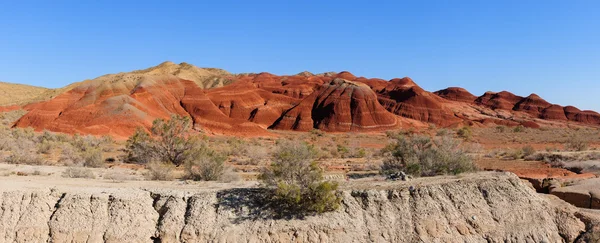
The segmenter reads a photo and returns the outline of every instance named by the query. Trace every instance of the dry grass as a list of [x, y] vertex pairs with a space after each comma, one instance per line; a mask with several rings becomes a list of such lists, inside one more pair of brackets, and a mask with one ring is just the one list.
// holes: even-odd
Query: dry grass
[[69, 167], [62, 173], [62, 177], [69, 178], [78, 178], [95, 179], [96, 177], [94, 173], [91, 169], [79, 167]]
[[17, 105], [30, 103], [32, 100], [36, 100], [38, 96], [39, 96], [50, 89], [45, 88], [26, 85], [8, 83], [0, 82], [0, 106]]

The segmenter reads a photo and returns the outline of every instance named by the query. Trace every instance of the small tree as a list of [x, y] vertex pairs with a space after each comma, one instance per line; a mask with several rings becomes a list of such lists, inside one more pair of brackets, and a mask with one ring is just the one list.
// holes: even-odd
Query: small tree
[[197, 153], [196, 149], [202, 147], [198, 138], [194, 136], [190, 136], [191, 126], [191, 119], [188, 117], [182, 117], [174, 115], [170, 120], [166, 121], [162, 119], [156, 119], [153, 123], [150, 134], [141, 128], [138, 128], [134, 134], [127, 140], [126, 149], [126, 159], [131, 162], [147, 163], [154, 159], [171, 163], [177, 166], [182, 165], [190, 159]]
[[207, 144], [197, 137], [190, 134], [192, 125], [189, 117], [172, 116], [170, 120], [166, 121], [161, 119], [154, 120], [150, 133], [139, 127], [134, 134], [127, 140], [126, 149], [126, 160], [132, 162], [146, 164], [151, 173], [151, 177], [156, 179], [165, 180], [170, 178], [157, 171], [163, 168], [171, 170], [173, 169], [167, 165], [179, 166], [184, 165], [188, 177], [194, 180], [217, 180], [222, 176], [225, 169], [224, 163], [227, 158], [210, 149]]
[[302, 215], [312, 213], [321, 213], [338, 209], [341, 199], [336, 193], [338, 185], [335, 183], [323, 181], [322, 171], [313, 160], [315, 153], [314, 149], [306, 144], [295, 142], [283, 142], [272, 155], [273, 162], [270, 168], [264, 171], [260, 176], [266, 188], [272, 191], [272, 200], [281, 214], [290, 215]]

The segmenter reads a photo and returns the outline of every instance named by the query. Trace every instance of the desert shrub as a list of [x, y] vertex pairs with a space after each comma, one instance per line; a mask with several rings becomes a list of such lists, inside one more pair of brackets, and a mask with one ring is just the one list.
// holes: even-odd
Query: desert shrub
[[565, 148], [569, 150], [579, 151], [583, 151], [587, 149], [589, 144], [590, 143], [586, 140], [578, 136], [573, 136], [568, 139], [565, 144]]
[[270, 167], [263, 172], [259, 178], [263, 181], [263, 186], [271, 192], [270, 199], [273, 204], [277, 206], [278, 212], [283, 215], [301, 216], [308, 214], [317, 214], [335, 210], [340, 206], [341, 199], [336, 192], [338, 185], [335, 183], [323, 181], [322, 171], [313, 160], [315, 153], [314, 149], [306, 144], [297, 142], [288, 141], [280, 145], [272, 155], [273, 162]]
[[155, 155], [153, 149], [153, 140], [150, 136], [145, 130], [141, 128], [137, 128], [133, 135], [127, 140], [125, 147], [126, 152], [124, 160], [128, 162], [133, 162], [142, 164], [146, 164], [150, 162], [154, 159]]
[[520, 159], [524, 157], [524, 151], [521, 149], [514, 149], [512, 150], [504, 156], [504, 160], [505, 159], [517, 160]]
[[228, 148], [227, 154], [233, 156], [238, 156], [238, 157], [246, 154], [248, 150], [248, 147], [245, 141], [237, 138], [231, 138], [227, 140], [227, 144]]
[[13, 110], [15, 111], [4, 112], [0, 112], [0, 125], [3, 126], [9, 127], [20, 118], [28, 112], [25, 110]]
[[104, 166], [104, 161], [102, 157], [102, 152], [98, 149], [89, 149], [81, 152], [81, 157], [83, 164], [83, 166], [88, 167], [99, 168]]
[[110, 171], [106, 171], [102, 176], [103, 179], [110, 180], [114, 182], [122, 182], [126, 181], [139, 180], [133, 174], [127, 173], [123, 171], [113, 170], [108, 170]]
[[7, 163], [16, 164], [20, 164], [39, 165], [43, 163], [43, 158], [36, 153], [35, 144], [31, 140], [19, 139], [14, 139], [12, 143], [8, 149], [12, 153], [5, 159]]
[[46, 130], [44, 130], [44, 132], [36, 138], [39, 143], [44, 143], [44, 142], [48, 143], [49, 142], [53, 142], [57, 141], [55, 135]]
[[14, 140], [10, 134], [10, 133], [8, 130], [0, 129], [0, 151], [10, 151], [13, 147]]
[[338, 155], [342, 158], [346, 158], [350, 156], [349, 155], [350, 151], [349, 151], [348, 147], [339, 144], [335, 147], [337, 147], [337, 151]]
[[380, 169], [382, 174], [387, 175], [402, 171], [415, 176], [431, 176], [445, 174], [456, 174], [476, 170], [471, 157], [467, 155], [461, 147], [461, 142], [448, 136], [433, 139], [423, 136], [414, 136], [412, 137], [398, 137], [395, 142], [388, 145], [382, 152], [385, 157]]
[[565, 166], [565, 162], [570, 162], [578, 160], [578, 157], [573, 155], [564, 154], [548, 153], [535, 153], [535, 154], [525, 157], [525, 160], [534, 161], [541, 161], [551, 165], [553, 167], [557, 167], [561, 168]]
[[45, 140], [43, 140], [43, 141], [37, 144], [37, 152], [43, 154], [49, 154], [53, 148], [53, 146], [52, 142]]
[[472, 131], [470, 126], [465, 126], [463, 127], [457, 131], [457, 135], [465, 140], [470, 140], [472, 137]]
[[499, 125], [495, 127], [495, 129], [497, 133], [504, 133], [506, 131], [506, 127], [501, 125]]
[[92, 170], [88, 169], [89, 168], [75, 167], [70, 167], [66, 169], [62, 172], [62, 177], [69, 178], [78, 178], [95, 179], [96, 177]]
[[174, 179], [174, 175], [173, 171], [176, 167], [171, 163], [167, 163], [155, 161], [150, 161], [152, 162], [146, 163], [146, 168], [148, 172], [147, 176], [149, 180], [169, 181]]
[[513, 130], [513, 132], [518, 133], [522, 132], [526, 129], [525, 128], [523, 125], [520, 125], [516, 126]]
[[173, 115], [170, 120], [166, 121], [162, 119], [158, 119], [154, 120], [151, 130], [151, 135], [142, 129], [137, 129], [134, 135], [127, 140], [125, 152], [126, 152], [126, 161], [130, 162], [145, 163], [155, 159], [161, 161], [168, 162], [178, 166], [182, 165], [191, 159], [197, 154], [202, 153], [201, 149], [206, 147], [199, 138], [190, 134], [192, 126], [190, 117], [182, 117]]
[[81, 136], [79, 134], [75, 134], [69, 142], [71, 145], [80, 151], [84, 151], [88, 150], [101, 148], [104, 145], [102, 140], [95, 137], [91, 135]]
[[256, 165], [260, 164], [263, 160], [268, 159], [269, 155], [268, 149], [264, 146], [252, 145], [247, 148], [246, 155], [248, 158], [248, 162], [251, 164]]
[[11, 134], [12, 137], [16, 140], [26, 140], [33, 141], [33, 140], [35, 137], [35, 133], [33, 129], [34, 128], [14, 128], [10, 130]]
[[529, 146], [525, 146], [522, 148], [523, 156], [525, 157], [535, 154], [536, 151], [532, 146], [528, 145]]
[[317, 137], [321, 137], [325, 135], [325, 132], [321, 130], [317, 129], [312, 129], [310, 132], [310, 134]]
[[358, 158], [362, 158], [366, 157], [367, 153], [367, 152], [364, 148], [360, 148], [355, 152], [353, 157]]
[[225, 167], [225, 168], [222, 174], [218, 180], [222, 182], [226, 182], [227, 183], [241, 180], [242, 179], [239, 174], [235, 172], [235, 170], [231, 167]]
[[449, 131], [446, 129], [441, 129], [436, 132], [436, 136], [445, 136], [449, 134]]
[[213, 181], [218, 180], [222, 177], [225, 170], [225, 163], [226, 157], [222, 155], [218, 154], [214, 152], [209, 152], [200, 155], [186, 162], [185, 167], [186, 174], [188, 178], [197, 181], [203, 180], [206, 181]]
[[38, 155], [34, 153], [27, 151], [20, 150], [16, 150], [4, 160], [8, 163], [15, 164], [39, 165], [43, 164], [43, 159]]
[[59, 157], [58, 162], [68, 166], [73, 165], [80, 163], [81, 163], [82, 159], [81, 155], [80, 154], [72, 145], [68, 143], [63, 143], [61, 153]]

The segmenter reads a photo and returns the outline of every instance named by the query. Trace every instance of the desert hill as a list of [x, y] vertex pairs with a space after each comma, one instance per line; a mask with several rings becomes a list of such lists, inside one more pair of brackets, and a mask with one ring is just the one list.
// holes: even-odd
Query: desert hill
[[49, 90], [50, 89], [45, 88], [26, 85], [0, 82], [0, 106], [20, 105], [24, 103], [29, 103]]
[[424, 127], [428, 124], [444, 127], [454, 127], [466, 125], [488, 126], [496, 124], [513, 126], [521, 124], [529, 127], [550, 126], [566, 126], [566, 122], [589, 126], [600, 126], [600, 114], [592, 111], [582, 111], [574, 107], [551, 104], [535, 94], [523, 98], [506, 91], [498, 92], [488, 92], [478, 97], [459, 87], [452, 87], [434, 92], [425, 91], [414, 81], [407, 77], [388, 80], [373, 78], [357, 77], [349, 72], [314, 74], [306, 71], [295, 75], [280, 76], [268, 73], [233, 74], [221, 69], [211, 68], [201, 68], [185, 63], [164, 62], [157, 66], [141, 70], [107, 75], [73, 84], [61, 89], [29, 88], [31, 95], [22, 95], [20, 100], [4, 97], [7, 101], [1, 104], [17, 104], [29, 111], [14, 126], [69, 133], [99, 134], [110, 134], [122, 137], [129, 136], [137, 126], [149, 127], [155, 118], [168, 118], [171, 114], [191, 116], [197, 129], [215, 133], [242, 135], [266, 135], [269, 129], [304, 131], [319, 129], [331, 132], [366, 131], [381, 131], [402, 127]]

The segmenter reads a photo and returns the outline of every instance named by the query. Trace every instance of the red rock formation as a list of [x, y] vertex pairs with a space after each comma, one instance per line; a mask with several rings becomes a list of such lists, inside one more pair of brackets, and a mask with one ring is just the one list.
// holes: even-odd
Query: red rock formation
[[291, 108], [296, 104], [300, 103], [301, 99], [291, 97], [281, 94], [271, 92], [264, 89], [259, 89], [257, 84], [247, 81], [240, 81], [231, 85], [207, 91], [207, 96], [218, 108], [222, 113], [231, 118], [247, 120], [258, 124], [265, 128], [273, 124], [283, 113]]
[[377, 90], [379, 85], [370, 87], [375, 88], [378, 93], [380, 102], [385, 108], [393, 113], [401, 116], [442, 126], [447, 126], [462, 121], [455, 116], [454, 112], [444, 106], [445, 100], [434, 94], [426, 91], [417, 85], [409, 78], [403, 78], [401, 79], [391, 79], [382, 90]]
[[[305, 72], [290, 76], [279, 76], [268, 73], [233, 75], [223, 70], [198, 68], [185, 63], [177, 64], [166, 62], [156, 67], [132, 72], [107, 75], [75, 85], [66, 92], [49, 101], [23, 106], [29, 112], [15, 124], [20, 127], [32, 126], [38, 130], [46, 129], [59, 132], [76, 133], [109, 134], [125, 137], [131, 134], [137, 126], [149, 127], [155, 118], [168, 118], [171, 114], [188, 115], [192, 117], [196, 127], [218, 133], [252, 135], [265, 134], [267, 128], [306, 131], [315, 128], [335, 132], [358, 131], [379, 131], [409, 124], [427, 126], [420, 122], [432, 123], [438, 126], [457, 126], [467, 124], [482, 126], [496, 124], [514, 126], [521, 124], [528, 127], [540, 127], [535, 120], [539, 118], [557, 121], [571, 121], [592, 125], [600, 125], [600, 114], [592, 111], [583, 111], [571, 106], [563, 107], [551, 104], [534, 94], [524, 98], [505, 91], [497, 93], [488, 92], [477, 98], [462, 88], [452, 87], [432, 93], [425, 91], [409, 78], [386, 80], [357, 77], [349, 72], [314, 74]], [[0, 107], [0, 111], [14, 109]]]
[[105, 83], [93, 82], [82, 85], [51, 100], [38, 105], [16, 123], [16, 127], [33, 127], [37, 130], [47, 130], [66, 133], [103, 134], [110, 134], [120, 137], [127, 137], [139, 126], [150, 127], [153, 120], [157, 118], [168, 118], [172, 113], [184, 116], [191, 115], [196, 125], [212, 131], [245, 134], [260, 134], [265, 132], [255, 124], [240, 120], [236, 120], [223, 115], [194, 82], [172, 77], [163, 79], [143, 79], [135, 84], [131, 82], [111, 83]]
[[475, 101], [477, 97], [466, 90], [466, 89], [458, 87], [450, 87], [445, 89], [434, 92], [434, 94], [435, 94], [443, 98], [450, 100], [463, 102], [467, 103], [471, 103]]
[[537, 95], [536, 94], [532, 94], [525, 98], [524, 98], [516, 104], [513, 108], [513, 110], [526, 112], [526, 113], [530, 114], [535, 117], [541, 117], [544, 110], [552, 105]]
[[550, 120], [555, 120], [564, 121], [568, 120], [565, 114], [564, 108], [562, 106], [558, 105], [552, 105], [542, 110], [540, 118]]
[[477, 103], [489, 107], [492, 109], [496, 109], [511, 110], [514, 108], [517, 103], [523, 99], [523, 97], [517, 96], [511, 93], [506, 91], [496, 93], [494, 92], [487, 92], [483, 95], [479, 97], [474, 101]]
[[353, 131], [371, 131], [386, 130], [399, 126], [395, 116], [383, 108], [379, 103], [376, 95], [367, 85], [337, 78], [327, 84], [323, 85], [311, 95], [305, 99], [296, 106], [283, 114], [283, 116], [273, 124], [272, 128], [288, 130], [307, 131], [316, 128], [326, 131], [340, 131], [344, 132]]
[[568, 119], [568, 120], [573, 121], [579, 122], [587, 124], [600, 124], [600, 116], [597, 112], [586, 110], [587, 111], [582, 111], [575, 107], [571, 106], [566, 106], [564, 109], [565, 114]]

